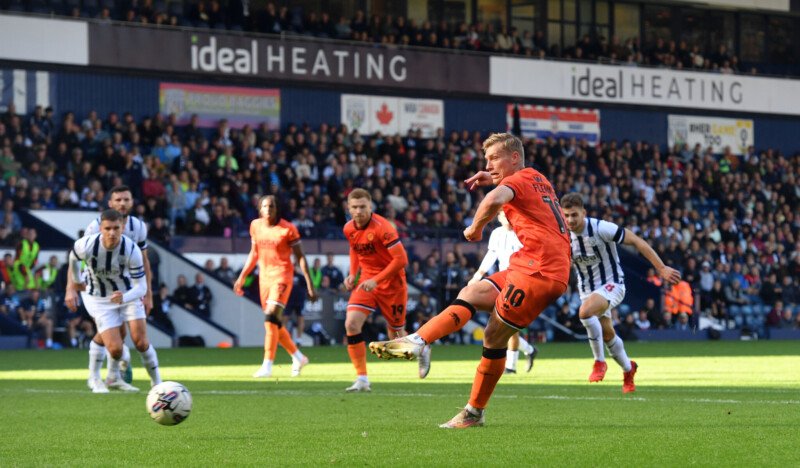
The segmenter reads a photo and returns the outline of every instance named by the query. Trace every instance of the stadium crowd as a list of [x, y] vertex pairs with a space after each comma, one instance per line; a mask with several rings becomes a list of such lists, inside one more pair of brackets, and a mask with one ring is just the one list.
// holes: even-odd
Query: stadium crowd
[[[136, 120], [130, 113], [77, 116], [68, 111], [58, 120], [51, 109], [36, 108], [30, 115], [17, 115], [13, 105], [0, 118], [0, 201], [4, 209], [0, 222], [0, 243], [17, 247], [1, 302], [20, 294], [20, 290], [41, 289], [33, 279], [39, 263], [23, 263], [21, 244], [30, 241], [30, 232], [21, 225], [17, 209], [98, 209], [112, 185], [129, 185], [137, 201], [135, 214], [150, 223], [150, 239], [167, 243], [173, 235], [246, 236], [249, 221], [257, 216], [257, 195], [271, 192], [278, 197], [284, 217], [295, 223], [304, 237], [340, 238], [347, 215], [343, 201], [355, 186], [371, 192], [377, 212], [388, 218], [408, 241], [446, 236], [454, 238], [468, 225], [484, 190], [468, 191], [462, 181], [481, 167], [482, 134], [465, 130], [423, 139], [418, 133], [365, 137], [342, 126], [322, 124], [318, 129], [290, 124], [282, 131], [246, 127], [234, 130], [223, 120], [211, 131], [190, 124], [178, 127], [173, 116], [157, 115]], [[633, 230], [653, 244], [666, 263], [682, 270], [686, 281], [666, 295], [663, 311], [660, 302], [644, 312], [651, 328], [681, 326], [681, 315], [705, 311], [718, 325], [762, 330], [763, 326], [796, 326], [800, 304], [800, 222], [798, 218], [800, 155], [749, 148], [743, 155], [715, 154], [701, 146], [668, 148], [646, 142], [610, 141], [593, 148], [584, 141], [550, 139], [546, 141], [525, 140], [527, 161], [548, 176], [560, 193], [581, 192], [592, 216], [608, 219]], [[408, 276], [411, 283], [440, 304], [448, 304], [477, 267], [477, 259], [459, 252], [435, 252], [423, 259], [415, 256], [412, 248]], [[33, 324], [6, 304], [3, 313], [26, 325]], [[570, 317], [578, 309], [573, 297], [564, 298]], [[633, 311], [619, 322], [636, 324], [640, 311]], [[11, 280], [24, 269], [23, 280]]]
[[723, 73], [758, 72], [752, 67], [741, 71], [738, 56], [722, 44], [710, 50], [687, 41], [658, 38], [653, 43], [642, 44], [638, 37], [607, 37], [600, 34], [584, 34], [576, 44], [549, 44], [543, 31], [523, 31], [494, 22], [476, 22], [418, 21], [400, 16], [366, 15], [363, 10], [357, 10], [354, 16], [335, 18], [325, 11], [305, 11], [300, 7], [276, 6], [273, 2], [257, 5], [241, 1], [201, 0], [195, 3], [177, 1], [145, 0], [138, 2], [116, 2], [112, 0], [85, 0], [78, 2], [35, 0], [7, 0], [6, 9], [48, 14], [53, 13], [79, 18], [95, 18], [101, 22], [122, 21], [165, 26], [206, 28], [344, 40], [395, 47], [413, 46], [520, 55], [530, 57], [590, 61], [611, 64], [638, 65], [712, 71]]

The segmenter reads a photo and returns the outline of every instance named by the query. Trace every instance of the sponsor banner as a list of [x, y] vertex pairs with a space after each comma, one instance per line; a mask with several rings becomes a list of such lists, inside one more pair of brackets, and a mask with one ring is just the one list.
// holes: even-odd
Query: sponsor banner
[[714, 153], [723, 153], [725, 148], [729, 147], [734, 154], [740, 155], [745, 153], [748, 147], [754, 145], [754, 121], [747, 119], [732, 119], [698, 116], [668, 115], [668, 142], [669, 146], [688, 144], [689, 148], [693, 148], [696, 144], [700, 144], [702, 148], [712, 147]]
[[[518, 105], [518, 109], [520, 117], [520, 129], [523, 137], [543, 140], [549, 137], [568, 139], [574, 137], [579, 141], [584, 139], [594, 146], [600, 143], [600, 111], [596, 109], [583, 109], [546, 106]], [[514, 124], [514, 104], [507, 104], [507, 130], [512, 131]]]
[[88, 40], [88, 23], [81, 21], [69, 21], [33, 18], [14, 15], [0, 15], [0, 30], [2, 34], [0, 41], [0, 60], [8, 60], [77, 65], [89, 65]]
[[368, 135], [379, 132], [383, 134], [405, 134], [411, 129], [420, 130], [424, 138], [430, 138], [434, 136], [438, 128], [444, 128], [444, 102], [440, 100], [414, 99], [395, 97], [342, 94], [341, 99], [341, 123], [346, 124], [350, 130], [357, 130], [362, 134]]
[[574, 63], [499, 57], [490, 57], [490, 93], [496, 95], [557, 100], [578, 101], [701, 109], [720, 111], [753, 112], [800, 115], [800, 80], [783, 79], [659, 69]]
[[46, 71], [35, 71], [20, 69], [0, 69], [0, 112], [6, 112], [10, 104], [15, 104], [16, 113], [22, 115], [33, 112], [37, 104], [47, 109], [55, 100], [55, 76]]
[[193, 114], [197, 114], [199, 127], [215, 128], [220, 119], [227, 119], [231, 127], [240, 128], [247, 124], [255, 127], [265, 122], [270, 129], [280, 128], [280, 90], [239, 87], [226, 87], [171, 83], [160, 83], [159, 106], [162, 113], [169, 114], [176, 113], [178, 125], [187, 125]]
[[[287, 40], [276, 37], [248, 37], [237, 34], [178, 31], [120, 24], [110, 25], [90, 24], [89, 29], [89, 56], [91, 65], [98, 66], [259, 79], [274, 79], [342, 85], [366, 85], [419, 90], [479, 93], [486, 94], [489, 88], [488, 57], [475, 55], [366, 46], [342, 42], [303, 41], [299, 38]], [[135, 47], [122, 46], [135, 43]]]

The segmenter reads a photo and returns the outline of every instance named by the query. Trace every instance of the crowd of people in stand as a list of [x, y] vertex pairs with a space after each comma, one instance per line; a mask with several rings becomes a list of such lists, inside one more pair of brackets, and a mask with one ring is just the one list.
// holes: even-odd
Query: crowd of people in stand
[[[352, 188], [363, 187], [372, 194], [376, 211], [394, 224], [405, 241], [454, 238], [471, 223], [475, 207], [485, 191], [468, 191], [462, 181], [481, 167], [481, 132], [440, 130], [432, 139], [411, 131], [404, 135], [361, 135], [341, 125], [288, 125], [279, 132], [260, 127], [231, 128], [223, 119], [215, 129], [198, 128], [196, 121], [179, 127], [173, 116], [162, 114], [136, 119], [129, 113], [75, 115], [69, 111], [57, 119], [50, 108], [38, 107], [28, 115], [18, 115], [12, 105], [0, 117], [0, 201], [4, 209], [0, 224], [0, 244], [15, 248], [26, 237], [17, 209], [97, 209], [105, 204], [105, 192], [115, 185], [129, 185], [137, 202], [134, 214], [148, 222], [150, 239], [166, 243], [175, 235], [227, 237], [246, 236], [248, 223], [257, 216], [256, 204], [259, 194], [276, 194], [283, 216], [295, 224], [303, 237], [339, 238], [348, 215], [343, 202]], [[573, 139], [525, 140], [527, 163], [545, 173], [560, 193], [580, 192], [591, 215], [628, 227], [651, 243], [667, 263], [682, 270], [685, 281], [664, 303], [680, 324], [680, 314], [704, 310], [721, 325], [742, 327], [787, 326], [796, 319], [800, 305], [800, 245], [798, 216], [800, 153], [789, 155], [775, 150], [750, 148], [739, 156], [728, 150], [716, 155], [709, 147], [670, 147], [642, 141], [607, 141], [595, 146]], [[408, 275], [410, 283], [443, 305], [473, 273], [478, 260], [456, 250], [417, 257], [412, 247]], [[665, 326], [660, 299], [648, 317], [651, 327]]]
[[353, 17], [342, 16], [336, 17], [325, 11], [308, 11], [300, 7], [278, 6], [273, 2], [257, 5], [239, 0], [225, 2], [218, 0], [192, 2], [152, 0], [125, 2], [86, 0], [81, 4], [68, 2], [61, 6], [41, 0], [10, 0], [9, 9], [49, 14], [53, 13], [79, 18], [94, 18], [101, 22], [122, 21], [171, 27], [192, 27], [345, 40], [391, 47], [423, 47], [518, 55], [536, 58], [551, 58], [599, 62], [608, 64], [641, 65], [732, 73], [740, 72], [757, 73], [755, 68], [741, 69], [739, 58], [722, 43], [708, 51], [700, 44], [666, 38], [656, 38], [652, 43], [642, 44], [638, 37], [607, 37], [601, 34], [586, 34], [574, 43], [549, 44], [543, 31], [519, 30], [499, 22], [431, 21], [388, 15], [366, 15], [363, 10], [357, 10]]

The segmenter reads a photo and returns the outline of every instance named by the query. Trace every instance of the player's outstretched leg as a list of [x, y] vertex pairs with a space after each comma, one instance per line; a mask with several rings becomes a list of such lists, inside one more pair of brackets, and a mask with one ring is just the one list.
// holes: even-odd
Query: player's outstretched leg
[[469, 401], [465, 408], [449, 421], [439, 426], [442, 428], [459, 429], [484, 425], [484, 411], [498, 381], [504, 373], [507, 349], [493, 349], [483, 348], [483, 354], [475, 376]]
[[384, 359], [400, 358], [411, 360], [418, 358], [422, 353], [425, 346], [441, 338], [461, 329], [474, 315], [476, 311], [475, 307], [465, 300], [457, 299], [439, 314], [430, 320], [415, 333], [404, 337], [389, 341], [381, 341], [371, 342], [369, 346], [371, 352]]
[[520, 335], [518, 335], [519, 339], [518, 350], [522, 351], [526, 358], [526, 372], [530, 372], [532, 370], [535, 358], [538, 354], [538, 349], [537, 349]]
[[624, 371], [623, 382], [623, 393], [630, 393], [635, 391], [636, 387], [634, 381], [634, 377], [638, 369], [638, 365], [635, 361], [631, 360], [631, 367], [629, 371]]
[[589, 382], [599, 382], [603, 380], [607, 369], [607, 365], [605, 361], [605, 355], [602, 342], [603, 332], [599, 319], [594, 315], [585, 319], [580, 319], [586, 328], [589, 342], [595, 360], [592, 372], [589, 377]]
[[508, 347], [506, 357], [506, 361], [504, 373], [507, 374], [516, 374], [516, 370], [519, 354], [519, 334], [515, 334], [515, 335], [508, 339]]
[[296, 377], [300, 375], [303, 368], [309, 363], [309, 359], [300, 351], [285, 326], [279, 328], [279, 343], [290, 355], [292, 359], [292, 377]]
[[[119, 367], [122, 378], [125, 382], [130, 384], [132, 381], [132, 375], [131, 356], [130, 349], [123, 341], [122, 350], [122, 356], [119, 361]], [[112, 358], [107, 349], [107, 361], [109, 366], [106, 380], [106, 384], [112, 380], [111, 363]]]
[[110, 393], [100, 374], [101, 368], [106, 355], [106, 350], [105, 346], [99, 344], [95, 341], [91, 339], [89, 349], [89, 377], [87, 381], [87, 385], [91, 389], [93, 393]]
[[419, 378], [422, 379], [426, 378], [430, 371], [431, 363], [431, 346], [429, 345], [425, 345], [420, 353], [418, 361], [419, 363]]
[[620, 366], [624, 372], [623, 393], [630, 393], [635, 391], [634, 376], [638, 367], [635, 362], [629, 359], [625, 350], [623, 340], [615, 335], [612, 339], [606, 342], [606, 346], [614, 359]]
[[278, 329], [279, 319], [273, 314], [267, 314], [265, 317], [265, 331], [264, 354], [261, 367], [253, 374], [253, 378], [266, 378], [271, 377], [272, 371], [272, 366], [279, 342], [279, 327]]
[[357, 378], [353, 384], [345, 389], [348, 392], [370, 392], [371, 389], [367, 374], [366, 353], [366, 349], [363, 334], [360, 332], [356, 334], [347, 334], [347, 340], [348, 344], [347, 346], [348, 354], [357, 374]]

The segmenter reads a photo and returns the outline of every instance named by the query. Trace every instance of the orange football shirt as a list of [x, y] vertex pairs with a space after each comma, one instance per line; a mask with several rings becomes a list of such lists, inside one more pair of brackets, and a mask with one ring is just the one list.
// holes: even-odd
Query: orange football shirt
[[529, 275], [537, 272], [544, 276], [568, 284], [571, 258], [570, 238], [556, 194], [550, 182], [539, 172], [531, 168], [526, 168], [502, 180], [500, 184], [509, 188], [515, 193], [512, 201], [504, 205], [503, 209], [514, 231], [524, 247], [511, 256], [509, 268]]
[[261, 217], [251, 222], [250, 230], [251, 240], [256, 249], [258, 256], [259, 276], [262, 278], [268, 276], [287, 275], [291, 276], [295, 270], [291, 259], [292, 247], [301, 241], [299, 232], [295, 226], [284, 219], [280, 219], [276, 225], [269, 226], [266, 220]]
[[[361, 279], [369, 279], [380, 273], [393, 259], [389, 249], [400, 242], [399, 235], [393, 225], [380, 215], [373, 213], [370, 220], [365, 227], [361, 229], [357, 228], [355, 222], [352, 220], [345, 224], [343, 231], [350, 244], [350, 255], [356, 255], [361, 271]], [[405, 272], [402, 268], [394, 277], [385, 279], [385, 284], [390, 284], [398, 279], [405, 281]]]

